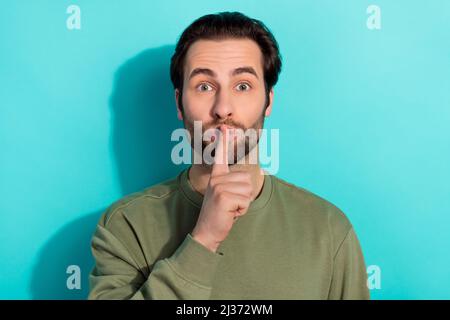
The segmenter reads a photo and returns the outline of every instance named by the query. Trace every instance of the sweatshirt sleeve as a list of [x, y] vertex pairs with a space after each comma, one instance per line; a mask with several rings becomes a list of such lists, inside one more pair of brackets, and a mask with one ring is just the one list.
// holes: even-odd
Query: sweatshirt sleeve
[[329, 293], [329, 299], [334, 300], [340, 299], [347, 300], [366, 300], [370, 299], [370, 294], [367, 285], [367, 277], [366, 268], [361, 248], [353, 227], [351, 227], [348, 231], [344, 239], [338, 248], [334, 258], [331, 285]]
[[124, 243], [103, 225], [99, 224], [92, 240], [92, 250], [95, 261], [95, 265], [89, 277], [90, 289], [88, 299], [129, 299], [202, 300], [210, 299], [213, 278], [222, 257], [221, 253], [214, 253], [198, 242], [188, 233], [181, 244], [170, 257], [156, 261], [149, 261], [148, 264], [152, 266], [150, 273], [146, 276]]

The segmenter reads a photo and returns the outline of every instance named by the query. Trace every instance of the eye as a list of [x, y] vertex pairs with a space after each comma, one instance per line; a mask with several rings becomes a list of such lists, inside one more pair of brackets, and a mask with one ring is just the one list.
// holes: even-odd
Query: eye
[[197, 86], [197, 90], [202, 92], [207, 91], [212, 91], [213, 89], [211, 85], [207, 83], [201, 83], [201, 84]]
[[240, 91], [246, 91], [250, 90], [251, 86], [247, 83], [243, 82], [244, 83], [239, 83], [236, 87], [237, 90]]

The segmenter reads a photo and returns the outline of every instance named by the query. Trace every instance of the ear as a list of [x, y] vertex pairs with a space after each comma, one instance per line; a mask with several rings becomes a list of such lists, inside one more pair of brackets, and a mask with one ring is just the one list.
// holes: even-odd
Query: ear
[[272, 111], [273, 100], [274, 98], [274, 93], [273, 88], [272, 88], [269, 93], [269, 104], [266, 109], [265, 111], [265, 115], [266, 117], [270, 116], [270, 115]]
[[179, 89], [175, 89], [175, 99], [177, 111], [177, 116], [179, 120], [183, 120], [183, 116], [181, 110], [181, 106], [179, 104], [179, 99], [180, 93]]

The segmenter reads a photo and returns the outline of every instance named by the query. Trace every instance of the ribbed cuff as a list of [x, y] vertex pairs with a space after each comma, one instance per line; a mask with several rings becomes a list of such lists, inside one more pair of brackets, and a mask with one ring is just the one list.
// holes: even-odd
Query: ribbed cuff
[[213, 252], [195, 240], [189, 232], [185, 239], [170, 258], [168, 258], [171, 265], [184, 277], [206, 287], [211, 287], [213, 279], [219, 264], [222, 258], [222, 255]]

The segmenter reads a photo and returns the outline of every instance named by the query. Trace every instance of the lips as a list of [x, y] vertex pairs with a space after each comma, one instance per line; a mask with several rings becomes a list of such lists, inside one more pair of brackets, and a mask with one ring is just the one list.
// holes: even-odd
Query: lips
[[[233, 140], [237, 140], [237, 133], [234, 131], [238, 128], [223, 124], [216, 127], [216, 129], [220, 131], [221, 129], [221, 127], [226, 130], [226, 131], [228, 134], [228, 138]], [[213, 141], [215, 140], [215, 136], [214, 135], [214, 140], [211, 141]]]
[[217, 128], [219, 131], [221, 127], [225, 128], [223, 129], [232, 130], [236, 128], [228, 125], [221, 124], [223, 125], [219, 125]]

